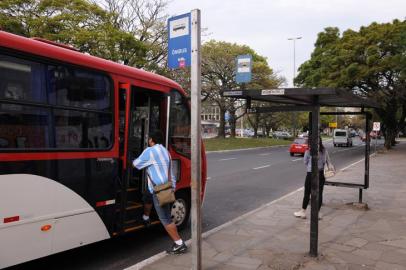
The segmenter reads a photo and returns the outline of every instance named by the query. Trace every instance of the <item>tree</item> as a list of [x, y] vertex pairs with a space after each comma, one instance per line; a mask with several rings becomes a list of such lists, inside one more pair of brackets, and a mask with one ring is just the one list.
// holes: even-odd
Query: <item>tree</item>
[[361, 27], [359, 31], [347, 30], [340, 36], [339, 28], [326, 28], [324, 32], [319, 33], [311, 58], [300, 66], [298, 75], [295, 79], [296, 83], [308, 87], [333, 87], [348, 88], [354, 93], [364, 97], [370, 97], [379, 102], [380, 106], [376, 111], [383, 123], [383, 128], [385, 139], [385, 147], [389, 149], [394, 143], [397, 132], [405, 126], [406, 108], [406, 21], [395, 20], [391, 23], [373, 23], [366, 27]]
[[0, 28], [9, 32], [28, 37], [39, 37], [74, 46], [82, 52], [86, 52], [101, 57], [115, 61], [120, 61], [125, 62], [129, 54], [135, 61], [132, 65], [141, 65], [145, 63], [145, 55], [147, 49], [142, 42], [136, 39], [129, 33], [118, 28], [112, 23], [114, 14], [104, 10], [97, 5], [84, 0], [65, 1], [61, 0], [4, 0], [0, 2]]
[[142, 57], [143, 61], [141, 62], [137, 60], [139, 57], [139, 51], [137, 47], [129, 48], [125, 51], [122, 51], [122, 57], [124, 64], [141, 68], [159, 73], [164, 73], [168, 72], [165, 65], [167, 53], [167, 31], [166, 22], [168, 15], [164, 12], [167, 5], [167, 1], [161, 0], [102, 0], [95, 0], [96, 3], [101, 3], [104, 9], [111, 14], [111, 23], [118, 29], [130, 35], [141, 44], [145, 46]]
[[280, 84], [280, 79], [276, 76], [268, 65], [266, 58], [259, 55], [252, 49], [248, 46], [219, 41], [212, 40], [202, 45], [202, 91], [203, 95], [209, 102], [217, 104], [220, 109], [220, 125], [218, 137], [225, 137], [225, 112], [229, 112], [230, 118], [231, 136], [235, 136], [235, 131], [236, 121], [244, 114], [237, 116], [236, 112], [241, 105], [237, 105], [235, 98], [222, 97], [222, 94], [225, 90], [240, 89], [240, 85], [235, 82], [235, 60], [238, 55], [247, 54], [251, 54], [253, 59], [252, 78], [252, 82], [245, 85], [246, 89], [257, 89], [263, 87], [275, 87]]
[[[257, 137], [258, 133], [258, 129], [261, 127], [265, 136], [268, 137], [270, 136], [270, 129], [277, 130], [286, 123], [286, 113], [282, 112], [266, 113], [261, 113], [255, 112], [247, 115], [247, 119], [254, 130], [254, 137]], [[267, 107], [271, 105], [267, 102], [261, 102], [255, 101], [257, 102], [253, 102], [253, 106], [258, 107]]]

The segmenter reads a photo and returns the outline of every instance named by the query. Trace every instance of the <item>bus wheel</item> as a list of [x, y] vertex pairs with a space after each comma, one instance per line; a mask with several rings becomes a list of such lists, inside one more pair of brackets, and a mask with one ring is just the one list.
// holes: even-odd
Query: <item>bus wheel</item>
[[179, 190], [176, 194], [176, 201], [173, 203], [171, 211], [172, 220], [178, 228], [180, 230], [184, 229], [188, 223], [189, 221], [190, 211], [191, 201], [190, 196], [190, 192], [187, 192], [187, 190]]

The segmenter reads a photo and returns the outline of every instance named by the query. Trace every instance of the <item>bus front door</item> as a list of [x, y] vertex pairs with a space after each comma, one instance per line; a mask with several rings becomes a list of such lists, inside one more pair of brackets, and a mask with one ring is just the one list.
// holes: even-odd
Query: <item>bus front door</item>
[[[131, 98], [129, 111], [128, 128], [127, 159], [127, 168], [125, 174], [126, 175], [124, 184], [126, 192], [122, 194], [120, 199], [123, 203], [121, 209], [121, 232], [124, 233], [142, 228], [144, 225], [142, 221], [143, 209], [143, 195], [148, 193], [147, 186], [147, 179], [145, 170], [138, 170], [132, 167], [132, 163], [142, 152], [148, 145], [148, 139], [149, 133], [158, 130], [164, 130], [161, 126], [161, 103], [164, 97], [162, 94], [157, 94], [153, 91], [143, 91], [133, 87], [131, 90]], [[154, 212], [150, 219], [158, 220]]]

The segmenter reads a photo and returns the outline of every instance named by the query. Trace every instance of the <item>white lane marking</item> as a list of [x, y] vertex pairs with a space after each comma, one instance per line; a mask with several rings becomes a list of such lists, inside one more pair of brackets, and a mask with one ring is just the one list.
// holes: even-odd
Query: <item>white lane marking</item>
[[332, 152], [333, 154], [336, 153], [346, 151], [355, 149], [359, 147], [363, 147], [365, 145], [355, 145], [355, 146], [339, 150]]
[[261, 154], [257, 154], [261, 156], [266, 156], [272, 154], [270, 153], [263, 153]]
[[266, 165], [258, 167], [253, 168], [253, 170], [256, 170], [269, 167], [272, 165], [269, 164], [267, 165]]
[[[349, 168], [365, 160], [365, 158], [362, 158], [362, 159], [355, 162], [341, 169], [340, 171], [344, 171]], [[375, 155], [377, 154], [375, 153], [374, 153], [369, 156], [371, 157]]]
[[303, 159], [301, 158], [296, 159], [292, 160], [292, 162], [298, 161]]
[[238, 158], [224, 158], [226, 159], [221, 159], [218, 161], [223, 161], [234, 160]]
[[208, 180], [212, 179], [212, 177], [207, 177], [206, 180]]

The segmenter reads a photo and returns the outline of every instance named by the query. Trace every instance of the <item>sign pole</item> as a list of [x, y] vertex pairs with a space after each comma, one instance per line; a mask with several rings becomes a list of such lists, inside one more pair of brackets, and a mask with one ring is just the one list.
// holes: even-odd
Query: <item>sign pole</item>
[[191, 208], [192, 220], [192, 270], [198, 270], [202, 269], [201, 233], [202, 229], [201, 222], [201, 13], [199, 9], [191, 10], [191, 45], [192, 49], [191, 64], [191, 189], [192, 201]]

